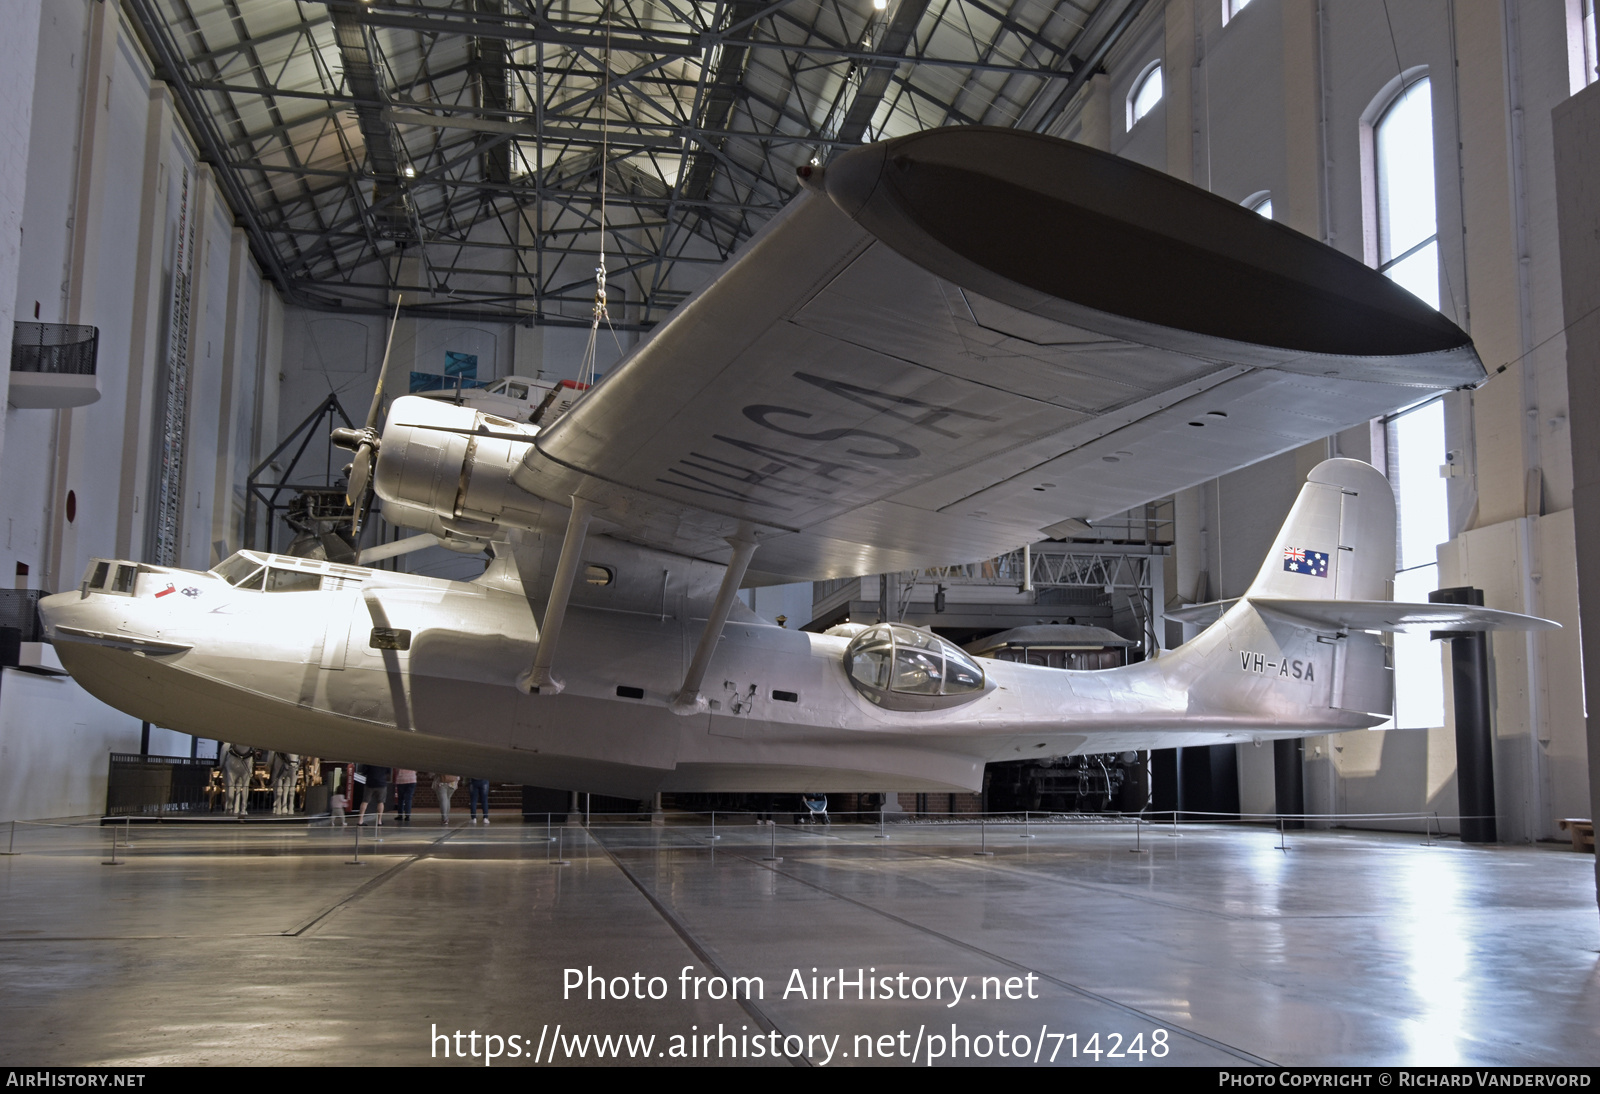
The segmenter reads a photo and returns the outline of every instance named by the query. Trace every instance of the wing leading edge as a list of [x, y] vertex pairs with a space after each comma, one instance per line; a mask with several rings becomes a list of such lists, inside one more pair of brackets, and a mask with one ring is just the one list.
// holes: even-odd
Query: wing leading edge
[[600, 385], [543, 435], [512, 475], [520, 488], [563, 505], [575, 492], [602, 504], [596, 530], [677, 553], [721, 561], [738, 527], [754, 527], [762, 542], [746, 584], [817, 579], [980, 559], [1033, 540], [1064, 519], [1099, 519], [1484, 376], [1471, 342], [1459, 328], [1378, 273], [1315, 241], [1175, 179], [1078, 145], [1010, 130], [969, 127], [932, 131], [850, 151], [806, 180], [808, 188]]

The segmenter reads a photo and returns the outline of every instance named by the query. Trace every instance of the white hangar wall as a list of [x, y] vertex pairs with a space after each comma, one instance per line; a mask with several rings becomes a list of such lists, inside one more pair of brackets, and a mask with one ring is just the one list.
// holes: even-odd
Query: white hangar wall
[[[1270, 196], [1274, 218], [1375, 265], [1372, 124], [1401, 88], [1424, 74], [1431, 82], [1441, 309], [1472, 335], [1489, 370], [1508, 366], [1478, 391], [1445, 397], [1446, 445], [1434, 462], [1460, 465], [1448, 482], [1450, 539], [1437, 548], [1442, 583], [1478, 585], [1490, 606], [1548, 616], [1565, 624], [1561, 632], [1493, 638], [1498, 834], [1506, 840], [1556, 839], [1558, 818], [1589, 815], [1582, 678], [1578, 644], [1575, 544], [1552, 111], [1584, 83], [1574, 55], [1576, 5], [1521, 0], [1463, 5], [1434, 0], [1387, 6], [1380, 0], [1253, 0], [1225, 20], [1225, 0], [1173, 0], [1147, 10], [1058, 131], [1189, 180], [1235, 202]], [[1332, 454], [1368, 459], [1385, 469], [1385, 431], [1356, 429], [1195, 488], [1176, 499], [1177, 543], [1166, 580], [1172, 604], [1238, 596], [1254, 575], [1309, 468]], [[1449, 691], [1443, 725], [1307, 739], [1305, 774], [1308, 809], [1348, 812], [1457, 811]], [[1274, 802], [1271, 749], [1239, 747], [1241, 808], [1269, 812]], [[1156, 61], [1165, 74], [1163, 103], [1130, 128], [1129, 94]]]
[[[172, 488], [179, 516], [171, 561], [203, 570], [241, 541], [244, 475], [278, 434], [276, 403], [283, 309], [274, 289], [264, 281], [233, 218], [116, 3], [93, 0], [16, 0], [7, 6], [5, 50], [21, 57], [0, 67], [0, 219], [0, 318], [88, 324], [99, 328], [97, 402], [70, 410], [17, 409], [7, 402], [0, 439], [0, 580], [51, 591], [74, 587], [91, 557], [151, 558], [150, 515], [157, 447], [169, 427], [162, 396], [166, 371], [179, 347], [171, 316], [180, 272], [188, 272], [187, 406], [169, 419], [180, 446], [181, 490]], [[96, 812], [104, 806], [106, 752], [139, 750], [141, 723], [96, 701], [68, 678], [44, 678], [9, 669], [0, 678], [0, 770], [27, 773], [26, 779], [0, 775], [0, 820]], [[190, 738], [154, 728], [150, 738], [153, 752], [190, 751]]]

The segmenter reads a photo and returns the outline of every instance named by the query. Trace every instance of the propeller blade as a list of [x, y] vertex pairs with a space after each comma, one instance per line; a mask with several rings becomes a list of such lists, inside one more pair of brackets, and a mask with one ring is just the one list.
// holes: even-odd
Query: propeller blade
[[346, 500], [353, 508], [351, 541], [356, 544], [371, 502], [369, 487], [379, 442], [377, 424], [381, 410], [386, 374], [403, 295], [397, 295], [395, 310], [389, 329], [376, 387], [364, 428], [360, 431], [349, 429], [335, 429], [331, 439], [336, 446], [352, 450], [356, 453], [348, 474]]
[[374, 446], [364, 443], [358, 449], [351, 465], [346, 497], [349, 504], [361, 507], [355, 515], [354, 530], [358, 531], [364, 517], [366, 495], [373, 468], [374, 454]]
[[365, 425], [368, 430], [375, 429], [380, 411], [386, 373], [399, 312], [403, 296], [397, 296], [396, 306], [389, 330], [377, 384]]

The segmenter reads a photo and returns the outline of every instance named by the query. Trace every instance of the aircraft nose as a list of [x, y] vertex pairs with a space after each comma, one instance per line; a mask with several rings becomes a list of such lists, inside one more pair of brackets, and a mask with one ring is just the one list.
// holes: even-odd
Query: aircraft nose
[[74, 605], [84, 600], [80, 593], [75, 591], [68, 593], [58, 593], [42, 598], [37, 605], [47, 640], [54, 642], [58, 635], [58, 626], [71, 611]]
[[84, 632], [98, 633], [118, 630], [123, 622], [122, 617], [129, 602], [127, 597], [112, 597], [91, 594], [85, 597], [79, 590], [54, 594], [40, 599], [38, 607], [46, 638], [50, 642], [82, 640]]

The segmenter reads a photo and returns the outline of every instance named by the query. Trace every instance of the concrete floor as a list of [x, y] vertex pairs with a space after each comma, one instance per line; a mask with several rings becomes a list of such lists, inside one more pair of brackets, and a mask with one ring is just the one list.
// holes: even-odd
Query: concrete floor
[[[121, 866], [106, 866], [110, 832], [92, 824], [18, 828], [17, 855], [0, 860], [0, 1062], [12, 1065], [445, 1063], [440, 1048], [499, 1047], [498, 1066], [567, 1061], [581, 1037], [590, 1063], [603, 1048], [587, 1035], [655, 1035], [638, 1061], [707, 1063], [704, 1035], [721, 1033], [724, 1062], [770, 1063], [773, 1047], [833, 1064], [926, 1062], [931, 1051], [965, 1062], [1087, 1064], [1595, 1064], [1600, 1058], [1599, 930], [1592, 858], [1556, 848], [1423, 846], [1420, 836], [1341, 832], [1294, 833], [1286, 853], [1269, 830], [1184, 827], [1178, 839], [1146, 828], [1138, 855], [1131, 828], [1091, 825], [988, 828], [986, 858], [976, 828], [947, 826], [823, 829], [721, 825], [715, 846], [706, 827], [634, 824], [564, 829], [565, 866], [552, 865], [543, 827], [505, 816], [490, 827], [385, 826], [381, 845], [363, 839], [362, 866], [349, 866], [354, 829], [235, 825], [135, 827]], [[867, 974], [893, 992], [923, 989], [915, 977], [967, 979], [962, 1001], [903, 999], [809, 998], [816, 977]], [[666, 994], [662, 1000], [563, 998], [564, 969], [588, 969]], [[716, 977], [760, 977], [762, 999], [705, 998]], [[698, 1001], [680, 998], [694, 976], [707, 978]], [[781, 863], [763, 862], [774, 834]]]

